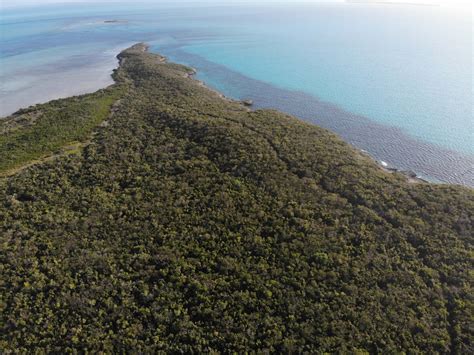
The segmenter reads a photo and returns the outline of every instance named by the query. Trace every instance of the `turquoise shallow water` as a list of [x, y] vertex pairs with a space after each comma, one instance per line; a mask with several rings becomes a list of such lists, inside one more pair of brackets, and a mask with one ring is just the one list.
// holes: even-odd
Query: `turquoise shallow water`
[[[138, 41], [150, 42], [153, 50], [169, 56], [172, 60], [192, 65], [199, 70], [199, 78], [232, 98], [253, 98], [257, 107], [272, 107], [279, 108], [334, 131], [351, 143], [392, 166], [413, 170], [422, 176], [435, 180], [474, 185], [474, 145], [472, 47], [472, 20], [470, 12], [438, 7], [353, 4], [202, 6], [189, 7], [170, 5], [99, 5], [85, 6], [75, 5], [4, 10], [0, 22], [1, 36], [0, 105], [4, 115], [20, 107], [56, 97], [90, 91], [110, 83], [109, 72], [116, 63], [114, 56], [118, 50]], [[104, 23], [105, 20], [121, 20], [116, 23]]]

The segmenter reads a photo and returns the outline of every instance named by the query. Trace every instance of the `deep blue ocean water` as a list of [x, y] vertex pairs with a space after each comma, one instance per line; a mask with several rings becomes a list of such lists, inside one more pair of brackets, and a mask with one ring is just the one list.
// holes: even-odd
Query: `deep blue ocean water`
[[474, 150], [472, 20], [470, 9], [404, 5], [358, 4], [302, 4], [213, 6], [207, 5], [180, 6], [171, 4], [156, 5], [60, 5], [29, 8], [3, 9], [0, 20], [0, 115], [6, 115], [21, 107], [55, 98], [92, 91], [111, 83], [110, 72], [116, 64], [115, 56], [120, 50], [136, 42], [149, 42], [152, 50], [168, 56], [172, 60], [198, 68], [198, 78], [230, 97], [253, 99], [256, 107], [277, 108], [334, 131], [352, 144], [394, 167], [412, 170], [429, 180], [457, 183], [474, 186]]

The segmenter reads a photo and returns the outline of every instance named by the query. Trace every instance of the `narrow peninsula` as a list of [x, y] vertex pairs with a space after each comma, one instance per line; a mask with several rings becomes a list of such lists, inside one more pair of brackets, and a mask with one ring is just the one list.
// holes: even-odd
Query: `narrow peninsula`
[[51, 352], [160, 353], [421, 353], [466, 354], [472, 352], [473, 293], [472, 289], [474, 190], [458, 186], [409, 183], [404, 175], [382, 171], [375, 162], [328, 131], [274, 110], [252, 110], [244, 103], [227, 100], [190, 77], [193, 69], [164, 61], [163, 57], [147, 52], [146, 44], [138, 44], [119, 54], [120, 65], [114, 74], [115, 84], [96, 93], [63, 99], [24, 109], [0, 122], [0, 347], [3, 353]]

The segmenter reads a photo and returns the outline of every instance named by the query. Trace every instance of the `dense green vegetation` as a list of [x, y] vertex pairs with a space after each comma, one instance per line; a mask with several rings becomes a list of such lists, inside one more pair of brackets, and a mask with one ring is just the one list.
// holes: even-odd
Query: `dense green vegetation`
[[0, 347], [6, 352], [41, 350], [55, 352], [82, 350], [95, 351], [239, 352], [444, 353], [466, 354], [473, 351], [472, 233], [474, 194], [470, 189], [448, 185], [409, 184], [402, 175], [384, 173], [371, 160], [352, 149], [333, 134], [276, 111], [263, 110], [249, 111], [242, 105], [224, 100], [187, 77], [188, 68], [161, 62], [158, 56], [143, 52], [140, 45], [121, 53], [121, 66], [115, 76], [123, 95], [107, 125], [102, 125], [80, 155], [65, 156], [23, 171], [0, 184]]
[[107, 118], [110, 113], [111, 107], [123, 92], [122, 88], [116, 85], [105, 90], [101, 90], [92, 94], [55, 101], [21, 110], [0, 122], [0, 174], [8, 172], [32, 161], [54, 154], [64, 146], [75, 142], [87, 140], [96, 126]]

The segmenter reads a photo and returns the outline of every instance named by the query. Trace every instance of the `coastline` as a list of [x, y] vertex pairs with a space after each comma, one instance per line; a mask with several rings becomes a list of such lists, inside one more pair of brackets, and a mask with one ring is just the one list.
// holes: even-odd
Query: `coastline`
[[[419, 176], [414, 172], [410, 170], [406, 170], [400, 169], [393, 167], [386, 166], [384, 161], [376, 159], [376, 158], [370, 155], [370, 153], [362, 149], [353, 146], [353, 148], [363, 155], [366, 156], [374, 162], [380, 169], [386, 173], [391, 174], [399, 174], [405, 177], [408, 183], [415, 184], [448, 184], [450, 183], [438, 182], [430, 181]], [[193, 70], [185, 75], [186, 77], [193, 80], [203, 87], [212, 92], [217, 96], [222, 99], [226, 101], [235, 103], [240, 104], [245, 107], [249, 111], [254, 110], [249, 106], [253, 106], [253, 102], [251, 99], [239, 100], [231, 98], [225, 95], [219, 91], [207, 85], [204, 81], [200, 80], [195, 77], [198, 71], [194, 68], [190, 68]], [[252, 102], [248, 105], [247, 102]], [[301, 118], [295, 117], [301, 120]], [[331, 133], [338, 134], [333, 132]]]
[[[400, 168], [389, 166], [385, 162], [374, 157], [368, 152], [365, 150], [352, 145], [351, 143], [346, 141], [346, 143], [350, 144], [352, 148], [362, 155], [369, 158], [372, 161], [380, 168], [380, 170], [388, 174], [397, 174], [404, 177], [408, 183], [413, 184], [453, 185], [458, 185], [445, 182], [439, 182], [431, 181], [420, 176], [415, 172], [411, 170], [400, 169]], [[185, 77], [194, 81], [200, 86], [205, 88], [214, 94], [219, 98], [228, 102], [236, 103], [242, 105], [246, 110], [251, 111], [259, 108], [252, 108], [253, 104], [252, 98], [249, 98], [241, 100], [229, 97], [223, 93], [207, 84], [204, 81], [197, 78], [198, 71], [195, 67], [190, 67], [191, 71], [186, 73]], [[142, 51], [145, 52], [149, 51], [150, 47], [148, 44], [142, 42], [135, 45], [136, 46], [140, 46]], [[169, 59], [161, 54], [153, 53], [154, 54], [160, 56], [163, 63], [170, 63]], [[331, 131], [331, 133], [335, 134], [345, 141], [338, 133]], [[295, 118], [306, 122], [304, 119], [295, 116]], [[322, 128], [325, 128], [313, 123], [310, 123]], [[463, 187], [467, 185], [459, 185]]]
[[474, 163], [474, 156], [460, 152], [413, 137], [396, 126], [385, 125], [374, 121], [367, 117], [350, 112], [332, 103], [324, 101], [304, 92], [277, 87], [269, 83], [254, 79], [232, 70], [222, 65], [211, 62], [201, 56], [178, 49], [164, 54], [172, 57], [173, 61], [200, 69], [197, 77], [201, 76], [212, 81], [212, 90], [219, 90], [223, 88], [226, 96], [242, 98], [251, 98], [255, 103], [251, 106], [255, 109], [274, 109], [284, 112], [335, 133], [357, 150], [366, 151], [380, 166], [382, 161], [387, 163], [390, 168], [388, 172], [400, 172], [411, 177], [413, 171], [419, 180], [437, 184], [447, 184], [474, 187], [474, 175], [471, 170]]
[[[206, 84], [204, 80], [200, 80], [195, 76], [198, 74], [198, 70], [196, 68], [190, 67], [191, 70], [184, 75], [185, 77], [194, 81], [200, 86], [205, 88], [216, 95], [218, 97], [228, 102], [236, 103], [244, 105], [249, 111], [252, 109], [248, 108], [253, 105], [251, 104], [249, 105], [245, 103], [249, 100], [240, 100], [232, 98], [226, 95], [218, 90], [213, 88]], [[161, 56], [164, 58], [165, 62], [170, 62], [167, 57]]]
[[[388, 166], [386, 162], [378, 159], [365, 150], [357, 147], [348, 142], [338, 135], [339, 134], [330, 130], [330, 132], [337, 135], [342, 139], [352, 146], [352, 148], [362, 155], [369, 158], [372, 161], [384, 172], [390, 174], [398, 174], [404, 177], [409, 184], [415, 184], [458, 185], [447, 182], [441, 182], [431, 181], [418, 175], [417, 173], [412, 170], [401, 169], [393, 166]], [[195, 81], [200, 86], [205, 88], [216, 95], [216, 96], [228, 102], [240, 104], [247, 110], [250, 111], [258, 109], [251, 106], [254, 106], [252, 98], [249, 98], [241, 100], [230, 97], [210, 86], [204, 81], [197, 78], [198, 71], [195, 67], [190, 67], [191, 71], [185, 74], [185, 77]], [[149, 51], [150, 47], [147, 43], [138, 43], [142, 48], [143, 51]], [[167, 57], [156, 53], [152, 53], [160, 56], [164, 63], [170, 62]], [[302, 118], [295, 116], [298, 119], [307, 122]], [[309, 123], [315, 125], [321, 128], [325, 128], [313, 123]], [[470, 186], [459, 184], [461, 186], [466, 186], [470, 188]]]

